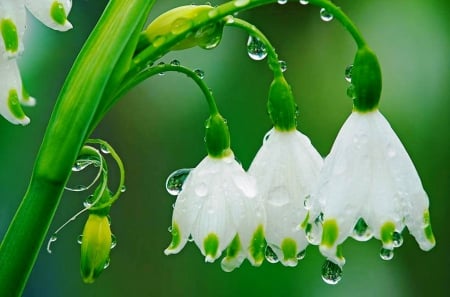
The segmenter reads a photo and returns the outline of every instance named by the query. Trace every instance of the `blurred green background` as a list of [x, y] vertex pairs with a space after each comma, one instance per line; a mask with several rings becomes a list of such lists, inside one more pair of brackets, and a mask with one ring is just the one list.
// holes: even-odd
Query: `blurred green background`
[[[323, 260], [316, 247], [310, 245], [305, 259], [294, 269], [266, 263], [260, 268], [253, 268], [246, 262], [236, 272], [224, 273], [219, 263], [207, 264], [195, 246], [189, 243], [180, 254], [168, 257], [162, 253], [170, 241], [169, 226], [174, 198], [166, 193], [164, 185], [167, 176], [176, 169], [195, 166], [206, 154], [203, 139], [207, 107], [199, 90], [182, 75], [172, 73], [152, 78], [131, 91], [108, 115], [95, 132], [95, 136], [109, 141], [121, 155], [127, 170], [127, 191], [112, 209], [112, 228], [119, 242], [111, 255], [111, 264], [93, 286], [83, 284], [79, 275], [79, 246], [76, 242], [86, 218], [82, 216], [63, 230], [49, 253], [43, 248], [30, 278], [24, 296], [273, 296], [443, 296], [450, 290], [450, 242], [446, 215], [450, 213], [448, 199], [450, 192], [450, 97], [450, 5], [448, 0], [376, 0], [355, 1], [341, 0], [337, 2], [359, 27], [379, 58], [383, 73], [383, 91], [380, 108], [402, 140], [415, 164], [430, 199], [431, 220], [438, 245], [429, 253], [422, 252], [408, 232], [404, 232], [404, 245], [397, 250], [393, 260], [386, 262], [378, 257], [380, 242], [373, 240], [361, 244], [350, 239], [343, 245], [347, 263], [344, 268], [344, 279], [336, 286], [328, 286], [321, 280], [320, 271]], [[300, 110], [299, 129], [310, 137], [312, 142], [323, 156], [328, 153], [338, 131], [351, 110], [351, 102], [346, 96], [347, 83], [344, 79], [344, 68], [353, 61], [355, 45], [337, 21], [325, 23], [319, 19], [319, 8], [290, 3], [286, 5], [272, 5], [239, 14], [264, 31], [288, 65], [286, 76], [293, 88]], [[30, 93], [38, 99], [37, 107], [25, 109], [33, 122], [26, 128], [13, 126], [0, 118], [0, 131], [3, 143], [0, 147], [1, 168], [0, 173], [0, 237], [4, 233], [26, 189], [35, 157], [56, 97], [76, 55], [99, 16], [107, 1], [74, 1], [70, 19], [74, 26], [74, 30], [64, 34], [52, 31], [29, 17], [29, 27], [26, 34], [26, 50], [20, 60], [24, 82]], [[213, 90], [222, 113], [228, 120], [231, 132], [233, 151], [247, 169], [270, 125], [265, 106], [271, 75], [265, 62], [255, 62], [248, 58], [245, 47], [247, 36], [233, 28], [226, 28], [220, 46], [212, 51], [194, 49], [172, 53], [162, 60], [168, 62], [176, 58], [189, 67], [202, 69], [206, 72], [205, 80]], [[81, 208], [85, 196], [66, 192], [51, 228], [51, 233]], [[189, 4], [193, 1], [179, 0], [175, 1], [157, 1], [150, 18], [178, 5]]]

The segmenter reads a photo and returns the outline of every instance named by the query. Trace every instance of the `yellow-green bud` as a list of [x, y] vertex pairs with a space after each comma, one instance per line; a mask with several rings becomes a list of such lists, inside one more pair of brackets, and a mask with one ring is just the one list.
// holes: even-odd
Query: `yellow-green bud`
[[85, 283], [93, 283], [95, 280], [109, 263], [109, 258], [112, 242], [112, 235], [108, 218], [107, 216], [100, 215], [91, 213], [89, 216], [84, 228], [82, 236], [81, 251], [81, 274], [82, 278]]
[[[169, 36], [183, 34], [191, 30], [198, 18], [205, 15], [214, 8], [209, 5], [187, 5], [172, 9], [162, 14], [149, 24], [145, 31], [142, 32], [138, 47], [138, 52], [151, 44], [156, 47], [161, 46]], [[194, 32], [190, 32], [185, 39], [182, 40], [172, 47], [171, 50], [180, 50], [198, 46], [205, 49], [210, 49], [216, 47], [221, 39], [224, 25], [225, 24], [221, 21], [203, 27]]]

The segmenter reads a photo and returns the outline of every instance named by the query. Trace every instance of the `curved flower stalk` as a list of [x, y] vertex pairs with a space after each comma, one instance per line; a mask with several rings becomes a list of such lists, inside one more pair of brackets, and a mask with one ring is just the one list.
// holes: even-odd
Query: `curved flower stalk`
[[264, 202], [267, 216], [266, 237], [268, 248], [272, 249], [283, 265], [296, 267], [298, 259], [301, 259], [308, 244], [304, 229], [300, 228], [301, 222], [305, 219], [307, 212], [304, 207], [304, 200], [311, 192], [316, 183], [319, 172], [323, 162], [322, 158], [312, 145], [309, 139], [297, 130], [283, 131], [273, 128], [265, 137], [264, 143], [250, 166], [249, 173], [256, 178], [260, 197]]
[[164, 251], [166, 255], [178, 253], [191, 237], [205, 257], [205, 262], [213, 262], [220, 257], [223, 251], [227, 248], [226, 256], [222, 262], [222, 267], [226, 272], [240, 266], [246, 256], [253, 265], [260, 265], [264, 258], [264, 235], [265, 213], [261, 202], [257, 196], [256, 182], [243, 169], [241, 165], [235, 160], [234, 155], [230, 148], [229, 133], [225, 120], [217, 112], [215, 104], [211, 99], [213, 113], [206, 124], [206, 142], [208, 150], [208, 156], [204, 158], [200, 164], [190, 172], [184, 183], [175, 203], [171, 229], [172, 241], [168, 248]]
[[318, 217], [321, 210], [323, 217], [323, 230], [320, 250], [325, 256], [338, 265], [342, 266], [346, 262], [337, 247], [350, 236], [358, 240], [368, 240], [373, 236], [382, 241], [381, 257], [386, 260], [392, 258], [394, 248], [400, 246], [402, 242], [401, 232], [406, 225], [423, 251], [429, 250], [436, 244], [431, 228], [428, 211], [429, 201], [413, 164], [406, 151], [387, 121], [377, 109], [369, 112], [362, 112], [354, 111], [347, 120], [340, 131], [329, 155], [325, 160], [324, 166], [319, 179], [317, 190], [313, 193], [312, 198], [315, 204], [311, 210], [312, 217]]
[[31, 120], [24, 114], [21, 104], [27, 106], [33, 106], [35, 102], [34, 98], [29, 97], [23, 88], [20, 73], [17, 66], [16, 57], [22, 52], [24, 48], [22, 39], [26, 28], [26, 14], [25, 7], [37, 18], [47, 26], [53, 29], [61, 31], [65, 31], [73, 27], [67, 20], [67, 16], [70, 11], [72, 4], [71, 0], [60, 1], [46, 0], [36, 1], [26, 0], [0, 0], [0, 50], [1, 54], [0, 61], [0, 78], [2, 82], [0, 86], [0, 114], [11, 123], [16, 124], [27, 125]]

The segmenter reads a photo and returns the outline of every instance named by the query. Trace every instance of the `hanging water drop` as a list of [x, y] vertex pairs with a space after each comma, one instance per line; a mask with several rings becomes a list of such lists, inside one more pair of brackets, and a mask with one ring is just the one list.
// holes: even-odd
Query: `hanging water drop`
[[403, 243], [403, 238], [400, 232], [394, 232], [392, 237], [393, 241], [393, 246], [396, 248], [400, 247]]
[[181, 64], [179, 60], [175, 59], [171, 61], [170, 64], [170, 65], [175, 66], [180, 66]]
[[125, 185], [122, 185], [120, 188], [120, 192], [123, 193], [127, 191], [125, 190], [127, 190]]
[[77, 239], [77, 243], [81, 245], [82, 244], [83, 236], [84, 235], [80, 234]]
[[353, 84], [349, 84], [351, 85], [347, 88], [347, 96], [351, 99], [353, 100], [357, 98], [356, 97], [355, 86]]
[[306, 249], [304, 250], [299, 252], [296, 256], [297, 260], [301, 260], [304, 259], [304, 258], [306, 254]]
[[277, 0], [278, 4], [283, 5], [287, 3], [289, 1], [287, 0]]
[[345, 72], [345, 79], [346, 81], [351, 83], [352, 77], [352, 75], [353, 65], [350, 65], [346, 67]]
[[[159, 61], [158, 66], [163, 66], [166, 64], [164, 62], [160, 62]], [[159, 75], [161, 76], [165, 75], [165, 72], [160, 72]]]
[[370, 229], [364, 219], [360, 218], [355, 225], [353, 230], [352, 237], [356, 240], [361, 241], [365, 241], [369, 240], [372, 236], [371, 230]]
[[320, 16], [323, 21], [328, 22], [332, 20], [334, 16], [324, 8], [321, 8], [320, 11]]
[[169, 226], [167, 230], [168, 230], [169, 233], [172, 233], [173, 229], [172, 225], [170, 226]]
[[111, 249], [115, 248], [117, 244], [117, 240], [115, 235], [113, 234], [111, 234], [111, 245], [110, 249]]
[[83, 201], [83, 205], [85, 208], [89, 208], [92, 207], [93, 203], [95, 202], [94, 197], [94, 195], [91, 195], [87, 197], [85, 201]]
[[274, 264], [279, 262], [279, 258], [278, 257], [271, 247], [268, 245], [267, 244], [265, 251], [265, 257], [268, 262]]
[[101, 145], [100, 148], [101, 152], [105, 154], [110, 154], [110, 152], [109, 148], [105, 145]]
[[393, 259], [394, 255], [394, 253], [392, 249], [381, 248], [380, 253], [381, 260], [382, 259], [387, 261]]
[[205, 76], [205, 74], [203, 70], [199, 69], [195, 69], [194, 72], [200, 79], [203, 79]]
[[47, 246], [47, 251], [50, 255], [52, 253], [51, 246], [58, 238], [57, 237], [55, 234], [53, 234], [48, 241]]
[[191, 234], [190, 236], [189, 234], [188, 238], [188, 242], [193, 242], [194, 240], [194, 239]]
[[270, 137], [273, 131], [271, 129], [270, 131], [266, 133], [263, 139], [263, 145], [267, 140], [268, 142], [268, 140]]
[[183, 184], [192, 169], [186, 168], [184, 169], [180, 169], [175, 171], [171, 174], [169, 176], [166, 181], [166, 189], [170, 195], [176, 196], [181, 192]]
[[287, 63], [285, 61], [281, 60], [277, 63], [279, 63], [281, 71], [284, 72], [287, 70]]
[[108, 258], [105, 263], [103, 269], [105, 269], [109, 267], [110, 263], [110, 258]]
[[73, 172], [78, 172], [83, 170], [93, 163], [91, 160], [77, 160], [73, 166], [72, 169]]
[[267, 50], [263, 42], [256, 37], [252, 36], [249, 36], [247, 43], [247, 51], [250, 58], [257, 61], [263, 60], [267, 55]]
[[335, 285], [342, 279], [342, 275], [343, 273], [342, 268], [338, 265], [328, 260], [326, 260], [322, 267], [322, 278], [326, 283], [331, 285]]
[[298, 2], [302, 5], [308, 5], [309, 3], [309, 1], [307, 0], [301, 0]]

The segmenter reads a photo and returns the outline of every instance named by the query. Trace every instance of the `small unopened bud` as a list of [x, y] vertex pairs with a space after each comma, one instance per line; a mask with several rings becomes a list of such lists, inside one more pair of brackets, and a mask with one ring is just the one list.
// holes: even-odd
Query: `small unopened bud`
[[296, 128], [296, 121], [297, 113], [296, 106], [293, 94], [290, 86], [282, 75], [276, 76], [271, 84], [269, 91], [269, 96], [267, 105], [268, 109], [269, 115], [273, 123], [275, 128], [281, 131], [288, 131], [292, 130]]
[[102, 215], [91, 213], [89, 216], [84, 228], [82, 236], [81, 251], [81, 274], [82, 278], [85, 283], [93, 283], [109, 263], [109, 258], [112, 241], [112, 235], [108, 218], [106, 215]]
[[210, 116], [207, 120], [205, 125], [206, 129], [206, 133], [205, 138], [207, 148], [209, 156], [217, 158], [221, 158], [227, 156], [231, 153], [230, 146], [230, 136], [228, 126], [226, 121], [221, 115], [217, 113], [217, 114]]

